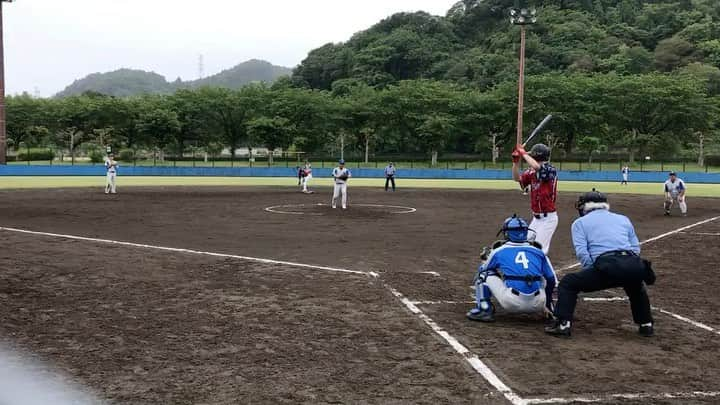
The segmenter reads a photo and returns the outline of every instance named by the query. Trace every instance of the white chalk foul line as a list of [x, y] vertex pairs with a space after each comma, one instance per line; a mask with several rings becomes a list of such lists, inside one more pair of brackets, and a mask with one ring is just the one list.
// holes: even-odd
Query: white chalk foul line
[[690, 324], [694, 326], [716, 334], [720, 335], [720, 330], [711, 327], [707, 325], [697, 321], [691, 319], [657, 307], [652, 306], [652, 309], [675, 318], [679, 320]]
[[[650, 308], [653, 310], [672, 317], [676, 319], [690, 324], [696, 327], [710, 332], [716, 334], [720, 335], [720, 330], [714, 328], [701, 322], [696, 321], [681, 315], [653, 306]], [[606, 298], [590, 297], [584, 297], [582, 301], [591, 302], [622, 302], [630, 300], [626, 297], [610, 297]]]
[[391, 292], [396, 297], [415, 315], [419, 318], [437, 334], [442, 337], [445, 341], [449, 345], [468, 362], [473, 369], [482, 376], [485, 380], [505, 397], [508, 401], [514, 405], [523, 405], [527, 403], [509, 387], [499, 379], [499, 377], [480, 359], [454, 337], [437, 324], [433, 319], [428, 316], [411, 301], [398, 291], [390, 286], [386, 286]]
[[[716, 216], [684, 227], [656, 236], [639, 243], [642, 245], [656, 241], [673, 235], [678, 234], [701, 225], [720, 219], [720, 216]], [[579, 267], [581, 263], [575, 263], [575, 264], [564, 267], [559, 270], [559, 272], [567, 271], [568, 270]]]
[[532, 398], [523, 400], [526, 405], [542, 404], [585, 403], [608, 402], [615, 400], [650, 400], [673, 399], [708, 398], [716, 397], [720, 396], [720, 392], [716, 391], [711, 391], [707, 392], [701, 391], [693, 391], [689, 392], [661, 393], [646, 393], [612, 394], [601, 396], [587, 396], [564, 398]]
[[285, 265], [300, 268], [333, 272], [356, 274], [369, 276], [377, 278], [379, 275], [375, 272], [366, 272], [333, 267], [321, 266], [262, 258], [211, 252], [180, 248], [175, 248], [145, 244], [87, 237], [73, 235], [34, 231], [5, 227], [0, 227], [0, 231], [12, 232], [26, 234], [83, 241], [124, 246], [189, 254], [210, 256], [215, 257], [236, 259], [267, 264]]
[[686, 234], [700, 236], [720, 236], [720, 233], [716, 233], [698, 232], [681, 232], [682, 234]]

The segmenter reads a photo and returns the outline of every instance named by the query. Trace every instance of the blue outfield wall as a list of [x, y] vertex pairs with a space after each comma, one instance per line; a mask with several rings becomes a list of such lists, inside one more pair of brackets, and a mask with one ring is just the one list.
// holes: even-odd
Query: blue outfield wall
[[[118, 176], [198, 176], [221, 177], [296, 177], [295, 168], [275, 167], [238, 167], [234, 168], [188, 167], [169, 167], [121, 166], [118, 170]], [[399, 169], [397, 178], [436, 179], [464, 179], [511, 180], [510, 170], [450, 169]], [[58, 165], [34, 166], [9, 165], [0, 167], [0, 176], [103, 176], [105, 171], [103, 166], [72, 166]], [[620, 172], [598, 171], [559, 171], [560, 180], [575, 181], [601, 181], [620, 182]], [[705, 183], [716, 184], [720, 183], [720, 173], [687, 172], [677, 174], [688, 183]], [[631, 172], [629, 181], [654, 183], [663, 182], [667, 179], [667, 172]], [[351, 168], [353, 176], [361, 178], [384, 178], [383, 169]], [[331, 177], [331, 168], [322, 168], [313, 170], [314, 177]]]

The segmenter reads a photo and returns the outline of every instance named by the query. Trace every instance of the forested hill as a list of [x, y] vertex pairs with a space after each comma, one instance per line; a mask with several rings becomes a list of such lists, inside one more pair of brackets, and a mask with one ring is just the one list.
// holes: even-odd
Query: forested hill
[[113, 96], [122, 97], [148, 93], [171, 93], [182, 88], [192, 88], [204, 86], [222, 87], [236, 89], [253, 82], [271, 82], [282, 76], [291, 74], [291, 69], [273, 65], [269, 62], [258, 60], [250, 60], [234, 67], [203, 79], [192, 81], [184, 81], [178, 80], [171, 82], [166, 81], [165, 77], [155, 73], [140, 70], [122, 69], [106, 73], [94, 73], [74, 82], [56, 95], [56, 97], [64, 97], [81, 94], [87, 92], [93, 92]]
[[[518, 0], [463, 0], [454, 5], [443, 18], [422, 12], [396, 14], [340, 44], [328, 44], [311, 52], [294, 73], [293, 79], [298, 85], [331, 90], [333, 82], [343, 79], [358, 80], [374, 86], [382, 86], [406, 79], [430, 78], [466, 84], [483, 89], [507, 80], [516, 80], [519, 36], [519, 29], [510, 25], [508, 11]], [[533, 75], [551, 72], [641, 74], [655, 71], [669, 72], [695, 62], [720, 67], [720, 0], [538, 0], [526, 2], [529, 7], [537, 7], [539, 22], [528, 29], [527, 56], [527, 74]]]

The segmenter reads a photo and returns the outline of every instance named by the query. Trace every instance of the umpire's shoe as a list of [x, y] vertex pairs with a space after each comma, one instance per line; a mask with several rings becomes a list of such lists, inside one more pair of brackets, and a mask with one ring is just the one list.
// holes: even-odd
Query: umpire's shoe
[[496, 321], [495, 320], [492, 310], [484, 311], [478, 308], [472, 308], [467, 314], [467, 318], [474, 321], [485, 322], [487, 323]]
[[569, 338], [571, 335], [571, 323], [568, 321], [563, 321], [557, 320], [550, 325], [545, 327], [545, 333], [553, 336]]
[[644, 337], [652, 337], [654, 334], [654, 329], [653, 324], [646, 324], [644, 325], [640, 325], [638, 331], [639, 334]]

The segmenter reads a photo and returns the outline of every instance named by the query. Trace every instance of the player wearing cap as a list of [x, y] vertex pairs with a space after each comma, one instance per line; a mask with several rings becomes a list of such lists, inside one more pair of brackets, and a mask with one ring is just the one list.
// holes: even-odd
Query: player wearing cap
[[581, 217], [572, 224], [571, 230], [573, 243], [577, 257], [582, 267], [581, 271], [565, 275], [560, 282], [558, 288], [558, 299], [555, 312], [556, 322], [551, 326], [546, 327], [545, 332], [554, 336], [570, 337], [573, 318], [579, 292], [593, 292], [613, 288], [622, 287], [629, 297], [633, 319], [639, 326], [638, 332], [643, 336], [649, 337], [654, 334], [650, 303], [645, 285], [652, 285], [656, 281], [650, 263], [640, 257], [640, 245], [633, 226], [627, 217], [611, 212], [606, 196], [594, 190], [579, 197], [576, 206]]
[[116, 178], [118, 163], [114, 159], [114, 153], [109, 153], [106, 159], [104, 164], [106, 169], [106, 179], [105, 194], [110, 194], [108, 193], [116, 194]]
[[342, 209], [347, 209], [347, 180], [351, 177], [351, 173], [349, 169], [345, 167], [345, 162], [343, 159], [339, 159], [339, 166], [333, 169], [332, 174], [334, 181], [334, 189], [333, 193], [332, 204], [331, 204], [333, 209], [337, 208], [336, 202], [339, 196], [341, 197]]
[[669, 216], [671, 212], [671, 209], [676, 202], [680, 208], [682, 215], [686, 217], [688, 209], [685, 196], [686, 190], [685, 184], [683, 180], [677, 177], [676, 172], [669, 172], [669, 179], [664, 183], [665, 201], [664, 205], [665, 215]]
[[466, 314], [469, 319], [484, 322], [494, 322], [494, 307], [491, 300], [493, 296], [500, 306], [510, 313], [552, 313], [552, 294], [556, 284], [556, 277], [550, 261], [540, 249], [528, 241], [528, 226], [525, 220], [514, 215], [505, 221], [501, 230], [505, 240], [497, 242], [478, 270], [476, 281], [476, 297], [477, 305]]
[[309, 183], [312, 178], [312, 167], [310, 163], [306, 162], [304, 166], [301, 170], [302, 170], [302, 192], [308, 194], [312, 194], [313, 192], [308, 189], [308, 187]]
[[388, 191], [390, 182], [392, 185], [392, 191], [395, 192], [396, 187], [395, 180], [396, 168], [393, 163], [394, 162], [390, 162], [388, 166], [384, 169], [384, 173], [386, 177], [385, 187], [385, 191]]
[[628, 185], [629, 171], [629, 167], [626, 165], [624, 165], [621, 170], [622, 178], [621, 185]]
[[[543, 252], [547, 254], [550, 248], [553, 235], [558, 225], [558, 217], [556, 209], [557, 189], [557, 170], [549, 163], [550, 155], [550, 149], [545, 145], [536, 143], [528, 154], [522, 145], [517, 145], [512, 154], [512, 174], [515, 181], [519, 182], [521, 189], [530, 188], [531, 209], [534, 218], [529, 227], [535, 234], [535, 240], [541, 244]], [[525, 172], [520, 172], [520, 162], [522, 158], [530, 166]]]

